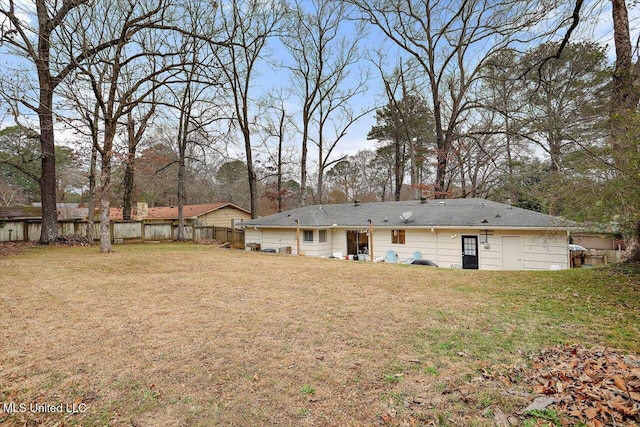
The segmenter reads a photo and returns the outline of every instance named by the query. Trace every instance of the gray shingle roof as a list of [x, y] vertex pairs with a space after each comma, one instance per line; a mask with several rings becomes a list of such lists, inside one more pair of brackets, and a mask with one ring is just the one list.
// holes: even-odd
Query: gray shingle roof
[[[376, 227], [432, 227], [436, 228], [455, 227], [497, 228], [564, 229], [578, 225], [565, 219], [482, 199], [461, 199], [429, 200], [424, 204], [418, 201], [382, 202], [362, 203], [356, 207], [355, 203], [307, 206], [244, 222], [243, 226], [278, 228], [296, 227], [296, 218], [303, 227], [322, 228], [336, 225], [340, 227], [366, 227], [370, 218]], [[399, 216], [406, 212], [411, 212], [411, 216], [406, 222]]]

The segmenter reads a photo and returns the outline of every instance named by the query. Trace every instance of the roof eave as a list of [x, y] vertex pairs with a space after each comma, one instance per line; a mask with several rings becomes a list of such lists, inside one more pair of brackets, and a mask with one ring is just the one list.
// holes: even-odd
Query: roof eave
[[[562, 226], [539, 226], [495, 225], [491, 226], [490, 224], [470, 225], [412, 225], [408, 224], [374, 225], [373, 229], [395, 229], [399, 228], [416, 229], [427, 229], [431, 228], [435, 230], [453, 229], [451, 228], [474, 230], [480, 229], [501, 230], [528, 230], [532, 231], [539, 230], [553, 230], [560, 231], [577, 229], [576, 227]], [[301, 228], [310, 229], [336, 229], [365, 228], [369, 226], [368, 224], [352, 225], [302, 225]], [[272, 225], [246, 224], [238, 225], [243, 228], [288, 229], [296, 229], [297, 225]]]

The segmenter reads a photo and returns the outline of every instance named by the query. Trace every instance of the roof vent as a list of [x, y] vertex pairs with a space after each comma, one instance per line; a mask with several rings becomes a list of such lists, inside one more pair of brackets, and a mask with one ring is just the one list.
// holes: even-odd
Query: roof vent
[[486, 218], [484, 219], [482, 219], [484, 220], [480, 222], [484, 224], [485, 224], [489, 222]]
[[354, 199], [354, 206], [360, 206], [360, 202], [361, 203], [359, 199]]
[[439, 204], [441, 206], [445, 206], [445, 202], [444, 201], [440, 201]]
[[420, 199], [420, 204], [426, 204], [427, 202], [427, 198], [423, 196], [421, 196]]

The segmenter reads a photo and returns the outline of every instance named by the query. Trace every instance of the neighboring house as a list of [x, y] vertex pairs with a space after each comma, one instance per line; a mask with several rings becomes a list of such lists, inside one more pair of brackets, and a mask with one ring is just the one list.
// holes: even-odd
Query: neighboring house
[[[216, 203], [192, 205], [185, 205], [183, 209], [183, 216], [187, 224], [233, 228], [242, 222], [251, 219], [251, 212], [227, 202], [223, 203]], [[142, 201], [132, 213], [132, 218], [137, 221], [144, 220], [150, 222], [173, 222], [178, 223], [178, 206], [148, 208], [147, 204]], [[58, 220], [88, 220], [88, 208], [83, 204], [58, 204]], [[4, 218], [18, 218], [41, 219], [41, 207], [22, 207], [0, 208], [0, 219], [5, 212]], [[123, 207], [111, 207], [109, 211], [109, 219], [113, 221], [123, 221]], [[100, 221], [100, 207], [96, 206], [94, 213], [94, 221]]]
[[[4, 207], [0, 208], [0, 218], [15, 218], [35, 220], [41, 220], [42, 204], [37, 202], [32, 204], [32, 206], [22, 206]], [[83, 209], [82, 205], [78, 203], [57, 203], [56, 205], [58, 221], [69, 221], [86, 219], [87, 208]]]
[[[56, 203], [57, 217], [58, 221], [80, 220], [86, 217], [86, 211], [81, 204], [77, 203]], [[41, 215], [42, 204], [39, 202], [34, 202], [32, 205], [33, 207], [38, 209], [38, 219]]]
[[432, 260], [441, 267], [454, 268], [500, 270], [544, 270], [569, 268], [568, 232], [577, 225], [563, 219], [482, 199], [423, 200], [417, 201], [361, 203], [308, 206], [244, 222], [246, 245], [259, 244], [262, 249], [292, 248], [292, 253], [297, 253], [298, 239], [301, 253], [314, 256], [359, 255], [358, 259], [369, 259], [370, 247], [373, 243], [373, 258], [382, 258], [391, 250], [397, 252], [399, 262], [412, 257], [416, 251], [421, 252], [422, 258]]
[[[183, 206], [183, 215], [185, 223], [203, 226], [209, 226], [234, 228], [244, 221], [250, 220], [251, 216], [250, 212], [244, 209], [230, 203], [213, 203], [209, 204], [187, 205]], [[158, 207], [146, 208], [147, 213], [140, 218], [149, 221], [169, 221], [177, 223], [178, 219], [178, 206], [172, 206], [170, 207]], [[138, 211], [145, 209], [139, 206]]]
[[581, 232], [579, 233], [572, 233], [572, 242], [589, 249], [598, 250], [625, 250], [624, 242], [621, 236], [616, 234], [594, 233]]
[[622, 235], [619, 224], [614, 222], [609, 223], [586, 223], [584, 229], [572, 234], [572, 243], [577, 244], [586, 248], [594, 250], [614, 250], [621, 251], [625, 249], [624, 241]]
[[[109, 220], [114, 221], [119, 221], [123, 220], [123, 208], [113, 207], [109, 207]], [[88, 208], [83, 204], [76, 209], [76, 217], [73, 219], [79, 219], [83, 221], [88, 221]], [[94, 214], [93, 218], [94, 222], [99, 222], [101, 213], [100, 207], [94, 207]], [[60, 216], [58, 219], [60, 220]]]

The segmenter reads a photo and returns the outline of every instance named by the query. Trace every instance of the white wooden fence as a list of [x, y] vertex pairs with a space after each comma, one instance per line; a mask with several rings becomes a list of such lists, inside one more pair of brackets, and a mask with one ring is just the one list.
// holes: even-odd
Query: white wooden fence
[[[178, 226], [171, 222], [119, 221], [110, 221], [110, 235], [112, 243], [171, 241], [176, 240], [178, 233]], [[200, 241], [216, 239], [225, 242], [229, 242], [235, 247], [244, 248], [244, 230], [221, 227], [184, 225], [184, 236], [186, 240]], [[38, 241], [41, 233], [41, 220], [29, 220], [0, 220], [0, 242], [17, 241]], [[88, 225], [87, 221], [58, 221], [58, 231], [60, 235], [86, 235]], [[99, 228], [99, 223], [94, 223], [95, 230], [94, 235], [96, 240], [100, 239]]]

